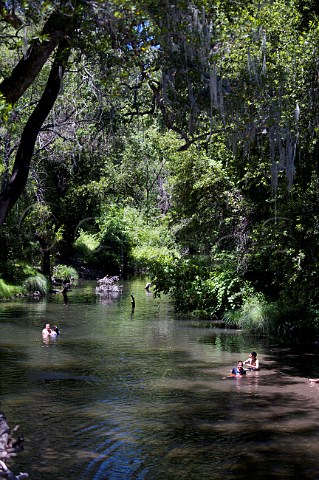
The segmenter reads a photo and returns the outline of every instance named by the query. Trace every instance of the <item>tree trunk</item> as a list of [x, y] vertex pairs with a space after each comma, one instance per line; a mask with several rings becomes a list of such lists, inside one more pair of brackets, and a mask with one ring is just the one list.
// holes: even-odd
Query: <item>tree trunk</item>
[[[70, 52], [69, 42], [76, 31], [79, 20], [76, 11], [76, 3], [81, 3], [81, 0], [72, 4], [66, 0], [61, 2], [61, 6], [64, 6], [64, 11], [60, 10], [52, 13], [42, 29], [41, 38], [33, 42], [24, 58], [22, 58], [13, 70], [10, 76], [4, 79], [0, 85], [0, 92], [10, 104], [16, 103], [30, 85], [34, 82], [42, 68], [49, 58], [53, 51], [57, 48], [55, 59], [43, 94], [25, 126], [15, 160], [11, 177], [0, 193], [0, 226], [4, 223], [11, 209], [16, 203], [24, 189], [28, 178], [30, 166], [36, 140], [40, 130], [55, 102], [59, 92], [65, 68]], [[0, 1], [0, 13], [3, 17], [6, 12], [6, 2]]]
[[70, 54], [70, 46], [67, 40], [63, 40], [59, 45], [56, 55], [47, 83], [46, 87], [39, 102], [32, 113], [26, 124], [22, 134], [20, 143], [15, 160], [11, 177], [5, 188], [0, 195], [0, 226], [4, 223], [8, 214], [19, 198], [25, 188], [28, 177], [30, 166], [36, 140], [42, 125], [50, 112], [54, 104], [59, 93], [66, 64]]
[[70, 33], [72, 33], [73, 23], [69, 16], [55, 11], [49, 18], [43, 28], [41, 36], [46, 36], [48, 40], [42, 41], [41, 39], [35, 40], [29, 48], [24, 58], [22, 58], [13, 70], [10, 76], [4, 79], [0, 85], [0, 91], [4, 96], [8, 103], [13, 104], [20, 98], [30, 85], [34, 82], [42, 68], [54, 50], [63, 39]]

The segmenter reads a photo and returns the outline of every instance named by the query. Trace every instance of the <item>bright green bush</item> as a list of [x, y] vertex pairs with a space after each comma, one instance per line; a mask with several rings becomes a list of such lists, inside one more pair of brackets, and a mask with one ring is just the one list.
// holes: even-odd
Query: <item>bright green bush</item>
[[79, 235], [74, 243], [74, 248], [76, 253], [81, 259], [85, 264], [89, 264], [95, 261], [95, 254], [100, 244], [99, 240], [97, 238], [96, 234], [84, 231], [83, 229], [79, 229]]
[[41, 293], [39, 294], [45, 295], [48, 291], [48, 279], [43, 275], [39, 273], [37, 275], [26, 278], [23, 285], [26, 291], [30, 293], [39, 292]]
[[152, 265], [155, 259], [166, 257], [171, 254], [171, 250], [164, 246], [160, 247], [156, 246], [142, 245], [138, 245], [132, 249], [132, 262], [134, 269], [135, 273], [148, 273], [149, 271], [150, 265]]
[[216, 262], [212, 262], [209, 256], [186, 256], [179, 258], [175, 256], [157, 257], [152, 264], [151, 273], [152, 282], [155, 286], [155, 291], [172, 294], [177, 311], [188, 312], [201, 311], [202, 316], [205, 312], [207, 317], [213, 317], [220, 316], [225, 310], [232, 309], [239, 307], [252, 290], [249, 282], [243, 280], [232, 267], [233, 263], [231, 257], [224, 257], [222, 265]]
[[223, 317], [227, 326], [239, 328], [254, 333], [263, 334], [268, 332], [273, 329], [272, 320], [273, 322], [274, 306], [268, 303], [267, 302], [262, 294], [255, 294], [245, 299], [245, 300], [241, 307], [235, 310], [226, 311]]
[[148, 272], [150, 268], [154, 263], [158, 264], [158, 259], [165, 259], [179, 256], [174, 241], [172, 234], [165, 222], [160, 219], [151, 220], [135, 210], [131, 208], [125, 208], [126, 227], [132, 242], [131, 260], [135, 273], [143, 273]]
[[86, 265], [97, 266], [112, 274], [118, 274], [120, 270], [125, 273], [147, 273], [155, 258], [162, 256], [170, 256], [172, 251], [177, 256], [175, 248], [173, 237], [167, 225], [159, 218], [151, 218], [143, 212], [135, 208], [127, 206], [123, 207], [109, 205], [97, 221], [97, 234], [81, 230], [74, 244], [75, 252]]
[[22, 294], [23, 292], [23, 288], [21, 287], [10, 285], [6, 283], [3, 279], [0, 279], [0, 298], [2, 299], [6, 299], [11, 298], [16, 295]]
[[54, 278], [60, 281], [67, 282], [74, 281], [78, 280], [79, 276], [77, 270], [74, 268], [70, 266], [60, 264], [53, 267], [53, 278]]

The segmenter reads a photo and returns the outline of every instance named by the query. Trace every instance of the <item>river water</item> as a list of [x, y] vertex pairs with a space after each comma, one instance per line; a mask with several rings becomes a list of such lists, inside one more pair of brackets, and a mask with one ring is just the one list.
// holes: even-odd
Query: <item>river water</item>
[[[307, 479], [319, 479], [319, 384], [311, 383], [308, 377], [319, 376], [319, 357], [315, 347], [297, 351], [246, 335], [241, 331], [207, 328], [206, 323], [177, 317], [168, 298], [155, 298], [144, 290], [145, 281], [123, 282], [123, 293], [115, 298], [101, 298], [95, 294], [95, 282], [82, 282], [70, 291], [67, 305], [60, 294], [45, 299], [13, 301], [0, 304], [0, 351], [1, 359], [0, 394], [1, 406], [11, 427], [20, 424], [19, 431], [25, 435], [25, 448], [9, 465], [14, 472], [28, 472], [31, 480], [133, 480], [182, 480]], [[256, 350], [262, 367], [260, 371], [248, 373], [246, 378], [229, 378], [228, 373], [238, 360], [247, 358], [250, 350]], [[43, 342], [41, 331], [46, 322], [60, 326], [61, 334], [57, 341]], [[135, 296], [136, 306], [133, 314], [131, 308], [130, 294]]]

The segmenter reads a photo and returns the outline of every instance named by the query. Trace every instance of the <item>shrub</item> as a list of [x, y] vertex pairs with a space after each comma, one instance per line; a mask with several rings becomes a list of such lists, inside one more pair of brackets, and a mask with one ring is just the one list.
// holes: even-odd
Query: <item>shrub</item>
[[227, 256], [221, 259], [221, 263], [217, 262], [212, 262], [210, 257], [202, 255], [186, 256], [180, 258], [172, 256], [160, 257], [154, 260], [151, 271], [151, 275], [152, 281], [155, 286], [156, 291], [170, 294], [174, 300], [177, 311], [187, 312], [200, 311], [202, 316], [205, 311], [207, 317], [215, 317], [222, 314], [225, 310], [234, 309], [242, 304], [244, 299], [251, 293], [252, 289], [249, 282], [243, 280], [233, 267], [233, 263], [231, 257]]
[[48, 289], [48, 282], [47, 278], [43, 275], [39, 273], [38, 274], [34, 276], [30, 276], [25, 280], [23, 285], [26, 291], [31, 292], [29, 293], [39, 292], [43, 295], [47, 293]]
[[78, 280], [79, 276], [77, 270], [73, 267], [61, 264], [60, 264], [53, 267], [53, 278], [58, 281], [63, 282], [69, 282], [73, 281]]
[[235, 310], [225, 312], [224, 319], [227, 326], [241, 328], [253, 333], [267, 333], [271, 328], [271, 322], [270, 320], [273, 308], [265, 299], [262, 294], [255, 294], [246, 299], [241, 307]]
[[0, 279], [0, 298], [5, 299], [11, 298], [15, 295], [23, 293], [23, 291], [22, 287], [15, 286], [7, 284], [3, 279]]
[[95, 254], [100, 244], [96, 234], [87, 232], [81, 229], [78, 237], [74, 243], [74, 247], [75, 251], [80, 257], [83, 263], [87, 264], [94, 263], [96, 259]]
[[115, 205], [109, 205], [96, 222], [97, 233], [81, 230], [74, 244], [75, 251], [86, 265], [97, 266], [110, 274], [127, 273], [148, 273], [149, 267], [158, 256], [169, 256], [175, 249], [173, 236], [165, 222], [160, 218], [151, 218], [137, 209], [129, 206], [122, 207]]

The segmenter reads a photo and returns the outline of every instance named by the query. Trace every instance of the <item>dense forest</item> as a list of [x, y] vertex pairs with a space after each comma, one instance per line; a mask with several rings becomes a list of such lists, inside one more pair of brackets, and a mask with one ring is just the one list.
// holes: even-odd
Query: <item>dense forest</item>
[[151, 279], [156, 294], [171, 294], [177, 310], [208, 319], [223, 319], [226, 324], [265, 334], [311, 338], [319, 329], [319, 169], [319, 3], [315, 0], [198, 0], [190, 1], [65, 0], [0, 1], [0, 100], [1, 182], [0, 205], [0, 288], [2, 298], [33, 292], [47, 293], [53, 278], [61, 280], [90, 275], [144, 275]]

